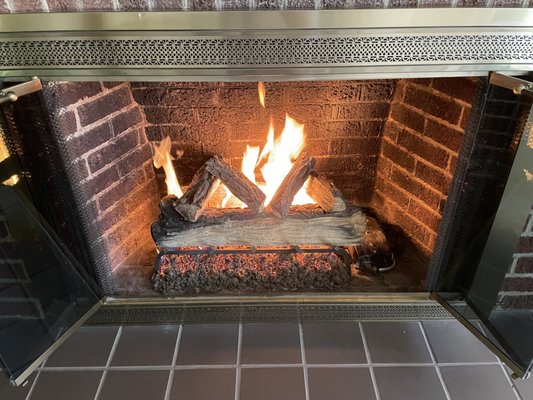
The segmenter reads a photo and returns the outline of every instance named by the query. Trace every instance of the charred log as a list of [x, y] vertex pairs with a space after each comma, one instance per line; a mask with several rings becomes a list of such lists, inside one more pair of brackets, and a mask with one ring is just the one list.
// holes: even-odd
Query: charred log
[[182, 197], [175, 202], [174, 208], [188, 221], [195, 222], [201, 214], [211, 196], [217, 188], [220, 181], [206, 169], [205, 164], [195, 175], [190, 185]]
[[309, 196], [327, 212], [338, 212], [346, 210], [346, 203], [339, 189], [336, 188], [332, 182], [325, 178], [312, 174], [308, 181], [306, 189]]

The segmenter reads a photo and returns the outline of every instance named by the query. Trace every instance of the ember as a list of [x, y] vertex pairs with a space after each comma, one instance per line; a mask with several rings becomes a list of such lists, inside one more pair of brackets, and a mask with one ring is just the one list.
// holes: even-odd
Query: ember
[[252, 292], [259, 291], [342, 290], [347, 289], [350, 282], [350, 278], [343, 259], [334, 253], [308, 253], [304, 254], [224, 254], [180, 255], [172, 254], [162, 256], [160, 272], [155, 272], [152, 279], [155, 290], [167, 294], [196, 294], [218, 292], [223, 290]]

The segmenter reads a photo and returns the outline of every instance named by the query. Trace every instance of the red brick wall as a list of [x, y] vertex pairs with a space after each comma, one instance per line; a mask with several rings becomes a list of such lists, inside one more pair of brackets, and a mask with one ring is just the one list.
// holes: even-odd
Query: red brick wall
[[[175, 162], [180, 183], [188, 184], [196, 170], [213, 154], [219, 154], [230, 159], [235, 166], [240, 165], [246, 145], [264, 145], [268, 129], [269, 119], [273, 119], [277, 134], [281, 131], [286, 113], [306, 126], [307, 141], [306, 151], [316, 158], [318, 171], [325, 176], [330, 177], [349, 199], [361, 205], [366, 205], [372, 196], [376, 163], [380, 147], [381, 130], [388, 113], [395, 81], [349, 81], [267, 83], [266, 110], [259, 105], [256, 83], [132, 83], [133, 96], [143, 108], [147, 121], [146, 132], [149, 140], [156, 142], [166, 135], [171, 137], [175, 150], [184, 150], [183, 158]], [[161, 170], [158, 175], [161, 194], [164, 190], [164, 176]]]
[[516, 250], [509, 273], [505, 277], [502, 285], [500, 289], [499, 298], [500, 305], [504, 308], [523, 309], [533, 309], [533, 208], [527, 219]]
[[85, 199], [91, 203], [96, 212], [96, 223], [100, 233], [104, 237], [108, 253], [109, 266], [113, 269], [125, 262], [129, 262], [140, 257], [154, 246], [148, 228], [158, 213], [157, 206], [158, 199], [154, 173], [151, 163], [151, 149], [144, 130], [144, 115], [132, 96], [129, 84], [125, 83], [116, 84], [95, 82], [79, 83], [56, 82], [46, 84], [44, 88], [48, 101], [47, 105], [57, 125], [58, 133], [64, 137], [67, 151], [79, 176], [79, 181], [72, 183], [84, 192]]
[[372, 204], [380, 217], [389, 223], [399, 226], [423, 251], [430, 254], [434, 246], [448, 190], [455, 168], [458, 153], [469, 114], [477, 80], [466, 78], [443, 79], [424, 79], [402, 80], [397, 84], [389, 116], [383, 130], [383, 141], [377, 167], [375, 191]]

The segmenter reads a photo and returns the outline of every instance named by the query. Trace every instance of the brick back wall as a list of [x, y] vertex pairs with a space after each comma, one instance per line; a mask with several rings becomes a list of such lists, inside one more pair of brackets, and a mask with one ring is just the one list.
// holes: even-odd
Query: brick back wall
[[48, 102], [48, 107], [56, 122], [58, 133], [65, 139], [66, 149], [80, 180], [72, 183], [84, 196], [96, 213], [96, 225], [100, 234], [104, 237], [107, 250], [108, 263], [111, 269], [140, 256], [153, 246], [148, 227], [158, 214], [157, 205], [158, 200], [156, 183], [151, 160], [152, 153], [144, 129], [144, 114], [132, 97], [129, 83], [77, 83], [57, 82], [46, 84], [44, 88]]
[[[307, 138], [305, 150], [317, 159], [316, 170], [333, 180], [349, 199], [361, 205], [367, 204], [372, 195], [377, 157], [380, 147], [380, 133], [389, 110], [389, 106], [395, 81], [385, 81], [301, 82], [267, 83], [266, 108], [260, 107], [256, 83], [132, 83], [133, 96], [142, 107], [146, 116], [146, 131], [148, 140], [156, 143], [166, 136], [170, 136], [173, 143], [173, 150], [184, 150], [183, 157], [174, 162], [181, 185], [189, 183], [193, 175], [210, 156], [218, 154], [228, 158], [238, 168], [247, 144], [261, 146], [265, 144], [270, 117], [275, 125], [276, 133], [281, 132], [286, 113], [304, 125]], [[161, 195], [164, 191], [164, 176], [160, 170], [158, 177]]]
[[455, 168], [458, 153], [469, 114], [477, 80], [466, 78], [443, 79], [424, 79], [402, 80], [397, 84], [390, 110], [390, 114], [383, 129], [383, 141], [377, 167], [376, 184], [372, 204], [379, 216], [387, 222], [401, 227], [404, 233], [411, 238], [416, 245], [429, 255], [433, 249], [448, 190]]
[[0, 0], [0, 13], [37, 12], [105, 11], [201, 11], [224, 10], [268, 10], [291, 9], [364, 9], [387, 8], [419, 8], [440, 7], [444, 8], [455, 7], [504, 7], [525, 8], [533, 6], [531, 0], [390, 0], [270, 0]]

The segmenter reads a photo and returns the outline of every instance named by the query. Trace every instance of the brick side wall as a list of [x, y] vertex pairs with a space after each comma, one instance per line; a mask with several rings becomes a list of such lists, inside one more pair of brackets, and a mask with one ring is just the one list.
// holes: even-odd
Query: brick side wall
[[516, 252], [513, 256], [512, 264], [508, 274], [507, 273], [500, 288], [499, 299], [500, 304], [503, 308], [524, 309], [533, 309], [533, 207], [526, 221], [517, 246]]
[[[349, 199], [359, 204], [366, 205], [372, 194], [377, 157], [380, 147], [380, 133], [388, 112], [395, 81], [353, 81], [331, 82], [303, 82], [267, 83], [266, 110], [259, 105], [256, 83], [132, 83], [134, 99], [143, 107], [147, 122], [146, 131], [148, 140], [158, 142], [164, 136], [170, 136], [175, 150], [184, 150], [183, 158], [174, 162], [182, 185], [188, 184], [193, 175], [211, 155], [219, 154], [230, 159], [235, 166], [239, 167], [247, 144], [261, 146], [265, 144], [270, 117], [274, 122], [277, 135], [281, 131], [286, 113], [306, 126], [307, 141], [305, 150], [317, 159], [316, 170], [333, 180]], [[161, 169], [158, 175], [161, 195], [164, 191], [164, 176]]]
[[83, 192], [86, 199], [96, 211], [96, 224], [100, 233], [105, 239], [108, 255], [109, 267], [114, 268], [123, 263], [139, 257], [153, 246], [148, 227], [158, 214], [157, 204], [158, 200], [156, 183], [151, 161], [152, 152], [144, 130], [144, 116], [141, 109], [132, 98], [130, 86], [126, 83], [112, 84], [95, 82], [87, 83], [75, 83], [58, 82], [46, 84], [44, 88], [48, 99], [48, 107], [57, 125], [58, 134], [63, 135], [72, 164], [79, 176], [79, 181], [71, 183]]
[[533, 2], [529, 0], [462, 0], [456, 1], [448, 0], [299, 0], [165, 0], [0, 0], [0, 13], [43, 12], [103, 11], [201, 11], [224, 10], [268, 10], [291, 9], [365, 9], [386, 8], [471, 7], [504, 7], [525, 8], [533, 6]]
[[476, 85], [476, 80], [465, 78], [446, 79], [424, 79], [402, 80], [397, 84], [390, 110], [390, 114], [384, 127], [382, 146], [378, 161], [375, 192], [372, 203], [379, 216], [387, 222], [399, 226], [423, 251], [430, 254], [434, 246], [448, 190], [455, 168], [458, 153], [469, 114]]

